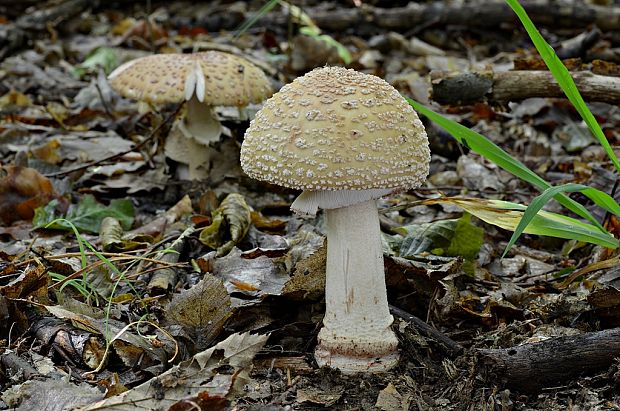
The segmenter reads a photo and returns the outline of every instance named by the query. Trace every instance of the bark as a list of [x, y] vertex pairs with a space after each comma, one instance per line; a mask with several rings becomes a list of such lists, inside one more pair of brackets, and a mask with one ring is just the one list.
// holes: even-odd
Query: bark
[[[494, 72], [490, 71], [462, 73], [454, 73], [436, 72], [431, 74], [432, 86], [432, 97], [437, 103], [450, 105], [469, 104], [486, 100], [498, 103], [502, 103], [534, 97], [561, 97], [565, 96], [550, 72], [546, 71], [525, 71]], [[614, 104], [620, 103], [620, 77], [616, 77], [600, 75], [587, 71], [578, 71], [571, 74], [580, 92], [586, 101], [596, 101]]]
[[538, 392], [545, 387], [555, 386], [575, 377], [596, 373], [608, 369], [615, 359], [620, 356], [620, 327], [603, 331], [587, 333], [582, 335], [554, 338], [537, 343], [531, 343], [504, 349], [487, 349], [479, 351], [479, 370], [488, 383], [499, 386], [504, 386], [524, 392], [533, 393]]

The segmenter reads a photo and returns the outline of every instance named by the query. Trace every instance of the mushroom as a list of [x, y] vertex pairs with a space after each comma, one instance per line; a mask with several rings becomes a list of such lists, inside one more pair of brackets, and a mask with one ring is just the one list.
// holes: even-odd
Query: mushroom
[[295, 212], [314, 215], [319, 207], [325, 210], [327, 245], [326, 286], [325, 291], [326, 311], [315, 354], [316, 363], [339, 369], [344, 372], [385, 371], [398, 362], [398, 340], [390, 327], [394, 319], [389, 312], [384, 273], [382, 247], [376, 199], [396, 191], [418, 187], [428, 175], [430, 158], [428, 141], [423, 125], [414, 110], [392, 86], [378, 77], [339, 67], [324, 67], [312, 71], [288, 84], [266, 101], [246, 132], [241, 151], [241, 165], [246, 174], [256, 179], [303, 191], [291, 207]]
[[[109, 75], [110, 84], [122, 96], [152, 104], [178, 103], [188, 101], [186, 114], [177, 125], [183, 136], [193, 140], [188, 146], [188, 150], [205, 150], [209, 143], [218, 141], [221, 133], [221, 126], [213, 111], [213, 106], [234, 106], [241, 107], [260, 102], [272, 94], [270, 83], [262, 71], [247, 60], [231, 54], [217, 51], [207, 51], [193, 54], [160, 54], [143, 57], [130, 61], [120, 66]], [[179, 161], [183, 159], [172, 158]]]

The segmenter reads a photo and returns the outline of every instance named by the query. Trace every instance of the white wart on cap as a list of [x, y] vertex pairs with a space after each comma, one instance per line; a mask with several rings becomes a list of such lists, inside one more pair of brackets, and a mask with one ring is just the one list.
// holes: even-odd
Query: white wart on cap
[[329, 190], [405, 189], [418, 187], [428, 175], [430, 154], [427, 137], [422, 124], [414, 110], [391, 85], [378, 77], [339, 67], [324, 67], [312, 71], [288, 84], [266, 101], [246, 132], [240, 158], [244, 170], [250, 177], [290, 188], [314, 191]]

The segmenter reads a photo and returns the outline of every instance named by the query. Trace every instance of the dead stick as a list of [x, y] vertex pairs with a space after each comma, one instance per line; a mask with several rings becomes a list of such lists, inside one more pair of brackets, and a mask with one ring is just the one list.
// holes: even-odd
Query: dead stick
[[440, 343], [451, 356], [457, 355], [463, 351], [463, 347], [459, 344], [447, 336], [417, 317], [397, 307], [390, 305], [389, 308], [391, 314], [413, 324], [414, 328], [424, 336], [432, 339]]
[[498, 349], [486, 349], [478, 351], [479, 364], [479, 370], [488, 382], [500, 386], [504, 386], [525, 392], [537, 392], [544, 388], [556, 385], [581, 375], [591, 374], [608, 369], [616, 358], [620, 357], [620, 328], [587, 333], [582, 335], [553, 338], [537, 343], [528, 343], [510, 348]]
[[[469, 104], [480, 101], [488, 100], [494, 102], [502, 103], [534, 97], [561, 97], [565, 96], [550, 72], [521, 70], [502, 72], [483, 71], [463, 73], [455, 73], [435, 72], [431, 74], [432, 86], [432, 98], [440, 104]], [[570, 73], [580, 92], [586, 101], [597, 101], [615, 104], [620, 103], [620, 77], [616, 77], [600, 75], [587, 71], [579, 71]]]

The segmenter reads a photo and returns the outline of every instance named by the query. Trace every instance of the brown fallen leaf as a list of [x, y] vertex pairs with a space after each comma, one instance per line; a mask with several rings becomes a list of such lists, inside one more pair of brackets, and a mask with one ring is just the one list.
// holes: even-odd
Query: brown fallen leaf
[[14, 221], [21, 220], [31, 220], [34, 215], [34, 210], [38, 207], [45, 205], [52, 199], [58, 196], [53, 187], [51, 181], [32, 168], [12, 166], [2, 166], [0, 169], [0, 220], [5, 224], [10, 224]]
[[222, 281], [212, 275], [205, 275], [204, 279], [199, 282], [191, 288], [175, 295], [166, 310], [166, 319], [173, 324], [178, 324], [185, 328], [201, 348], [205, 347], [219, 335], [224, 325], [233, 312], [230, 297]]

